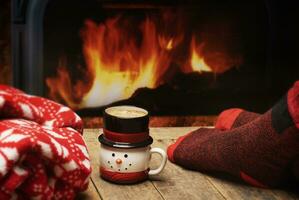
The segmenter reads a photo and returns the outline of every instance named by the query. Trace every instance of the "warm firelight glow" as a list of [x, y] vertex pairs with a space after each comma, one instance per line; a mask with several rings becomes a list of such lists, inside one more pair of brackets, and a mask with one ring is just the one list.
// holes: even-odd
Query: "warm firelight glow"
[[173, 47], [173, 39], [169, 40], [169, 41], [166, 46], [167, 51], [168, 50], [171, 50]]
[[172, 36], [159, 35], [158, 38], [159, 45], [162, 49], [167, 50], [169, 51], [174, 49], [175, 48], [180, 44], [181, 44], [182, 41], [184, 37], [184, 34], [182, 33], [178, 33], [177, 35], [170, 37]]
[[69, 106], [73, 108], [77, 108], [80, 103], [82, 99], [82, 96], [88, 91], [90, 87], [90, 83], [88, 81], [84, 81], [84, 79], [90, 80], [89, 79], [91, 78], [87, 77], [91, 74], [88, 72], [82, 75], [81, 80], [77, 80], [75, 84], [73, 84], [69, 71], [67, 69], [67, 63], [65, 58], [61, 58], [58, 65], [57, 72], [57, 77], [49, 78], [46, 79], [46, 83], [50, 89], [49, 94], [52, 99], [54, 99], [59, 102], [63, 102], [63, 101]]
[[[67, 65], [66, 59], [61, 59], [57, 71], [57, 77], [47, 78], [46, 82], [49, 89], [50, 98], [66, 104], [74, 109], [78, 109], [90, 107], [99, 107], [107, 105], [114, 102], [130, 98], [138, 88], [155, 88], [161, 84], [174, 73], [168, 73], [171, 66], [179, 66], [175, 69], [180, 73], [188, 73], [192, 72], [205, 73], [222, 73], [235, 66], [236, 61], [224, 52], [211, 50], [206, 48], [209, 44], [204, 42], [196, 43], [196, 36], [193, 34], [191, 41], [185, 39], [184, 31], [173, 34], [167, 34], [157, 30], [157, 25], [150, 17], [146, 17], [137, 30], [131, 30], [125, 26], [131, 24], [120, 17], [114, 17], [106, 20], [105, 22], [98, 24], [90, 20], [86, 20], [85, 25], [80, 32], [83, 44], [83, 53], [86, 67], [78, 66], [82, 75], [81, 77], [76, 77], [72, 76], [72, 71], [79, 70]], [[138, 37], [135, 36], [138, 31]]]
[[[94, 107], [103, 106], [113, 102], [129, 98], [137, 89], [145, 87], [150, 88], [158, 87], [159, 80], [169, 65], [170, 59], [166, 51], [161, 48], [157, 40], [158, 37], [155, 25], [149, 18], [145, 20], [141, 27], [142, 36], [142, 41], [140, 46], [136, 45], [135, 37], [126, 36], [123, 29], [119, 28], [118, 18], [109, 19], [103, 24], [98, 25], [89, 19], [85, 24], [85, 28], [80, 32], [84, 42], [83, 51], [86, 63], [87, 71], [91, 76], [91, 86], [86, 93], [81, 95], [81, 101], [78, 105], [70, 96], [72, 89], [66, 84], [59, 84], [61, 88], [56, 88], [56, 92], [60, 94], [64, 101], [73, 108]], [[60, 81], [68, 78], [66, 70], [60, 70], [62, 73], [58, 73], [59, 79], [55, 77], [56, 83], [61, 82], [71, 82], [69, 81]], [[53, 90], [53, 84], [49, 84], [55, 82], [49, 78], [47, 82], [49, 87]]]
[[211, 45], [205, 42], [196, 42], [196, 37], [192, 36], [190, 47], [190, 55], [189, 59], [182, 69], [184, 73], [196, 72], [201, 73], [209, 73], [220, 74], [225, 72], [235, 67], [237, 67], [243, 62], [242, 57], [238, 54], [231, 53], [228, 49], [225, 49], [223, 45], [219, 45], [218, 48], [211, 48]]
[[97, 25], [91, 21], [86, 21], [86, 27], [82, 34], [84, 42], [84, 53], [87, 63], [88, 68], [95, 76], [92, 87], [89, 92], [85, 95], [81, 103], [80, 107], [92, 107], [106, 105], [112, 102], [128, 98], [139, 88], [145, 87], [152, 88], [157, 86], [158, 74], [163, 72], [163, 65], [169, 63], [169, 58], [162, 52], [157, 43], [157, 34], [155, 24], [147, 18], [141, 28], [143, 38], [140, 49], [138, 48], [133, 38], [127, 38], [124, 42], [123, 37], [123, 30], [117, 27], [118, 19], [113, 19], [107, 20], [106, 24]]
[[204, 43], [203, 43], [198, 46], [196, 46], [194, 37], [193, 39], [192, 37], [191, 46], [191, 63], [192, 71], [196, 71], [200, 73], [205, 72], [212, 72], [212, 70], [206, 63], [203, 56], [202, 57], [201, 53]]
[[167, 39], [163, 37], [160, 37], [158, 38], [160, 47], [166, 50], [172, 50], [174, 47], [174, 40], [173, 38]]

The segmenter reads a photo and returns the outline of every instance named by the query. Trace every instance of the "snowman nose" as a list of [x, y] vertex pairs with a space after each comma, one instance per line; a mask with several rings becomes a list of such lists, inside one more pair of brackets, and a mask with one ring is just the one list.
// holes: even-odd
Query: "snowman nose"
[[118, 160], [117, 158], [115, 162], [118, 164], [121, 164], [122, 162], [122, 160], [118, 158]]

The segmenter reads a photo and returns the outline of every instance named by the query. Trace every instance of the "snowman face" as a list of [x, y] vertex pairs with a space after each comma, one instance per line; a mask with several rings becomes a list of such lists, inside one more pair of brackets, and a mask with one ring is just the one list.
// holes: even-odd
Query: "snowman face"
[[138, 172], [143, 171], [148, 169], [148, 164], [150, 159], [150, 155], [149, 153], [150, 147], [137, 148], [131, 149], [124, 149], [109, 147], [102, 144], [101, 146], [100, 155], [100, 165], [108, 170], [116, 172], [126, 173], [129, 172]]

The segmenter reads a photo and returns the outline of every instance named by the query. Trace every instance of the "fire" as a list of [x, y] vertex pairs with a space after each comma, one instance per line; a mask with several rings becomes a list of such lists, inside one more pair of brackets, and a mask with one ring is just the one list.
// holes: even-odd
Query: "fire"
[[61, 58], [58, 65], [57, 72], [57, 77], [52, 78], [48, 78], [46, 79], [46, 83], [50, 89], [49, 94], [52, 99], [54, 99], [59, 102], [64, 102], [69, 106], [73, 108], [77, 108], [81, 101], [83, 95], [88, 91], [90, 87], [90, 83], [87, 81], [83, 81], [91, 79], [88, 77], [91, 73], [87, 73], [83, 74], [82, 80], [78, 80], [74, 85], [67, 67], [67, 63], [65, 58]]
[[179, 34], [176, 36], [171, 37], [167, 36], [169, 37], [163, 35], [159, 35], [158, 37], [158, 41], [161, 48], [165, 50], [169, 50], [168, 51], [172, 50], [178, 46], [182, 41], [184, 37], [184, 35], [183, 34]]
[[191, 43], [191, 63], [192, 71], [196, 71], [200, 73], [205, 72], [212, 72], [212, 69], [206, 63], [203, 56], [201, 54], [202, 49], [204, 45], [204, 43], [200, 44], [198, 47], [196, 46], [194, 37], [193, 36]]
[[[131, 22], [121, 17], [108, 18], [105, 22], [99, 24], [91, 20], [86, 20], [85, 24], [80, 33], [83, 44], [82, 50], [85, 62], [85, 67], [77, 66], [77, 70], [81, 71], [82, 77], [75, 79], [72, 75], [72, 71], [67, 64], [66, 59], [61, 59], [59, 65], [56, 77], [47, 78], [46, 83], [49, 88], [49, 94], [51, 98], [57, 101], [62, 102], [75, 109], [104, 106], [117, 101], [130, 98], [138, 88], [155, 88], [164, 82], [164, 75], [169, 77], [168, 68], [173, 64], [180, 67], [175, 69], [180, 70], [185, 73], [193, 72], [206, 73], [222, 73], [236, 64], [236, 61], [223, 52], [206, 50], [206, 42], [196, 43], [196, 37], [194, 34], [189, 45], [186, 41], [184, 32], [172, 33], [162, 32], [158, 30], [157, 22], [147, 16], [137, 29], [133, 31], [129, 27]], [[182, 50], [185, 57], [177, 56]], [[185, 50], [189, 48], [190, 52]]]
[[88, 92], [81, 94], [81, 99], [80, 103], [74, 102], [69, 94], [76, 91], [71, 87], [71, 84], [59, 84], [61, 88], [57, 88], [54, 83], [70, 83], [69, 76], [62, 66], [58, 74], [58, 78], [51, 78], [47, 80], [47, 84], [51, 89], [50, 94], [52, 98], [57, 99], [57, 95], [54, 91], [59, 94], [64, 101], [73, 108], [94, 107], [103, 106], [113, 102], [129, 98], [137, 89], [145, 87], [150, 88], [154, 88], [158, 86], [161, 77], [169, 65], [170, 59], [167, 52], [160, 47], [157, 39], [158, 37], [155, 25], [148, 17], [141, 26], [142, 40], [139, 47], [134, 37], [126, 36], [123, 29], [119, 27], [119, 18], [108, 19], [105, 24], [98, 24], [88, 19], [85, 24], [85, 28], [80, 32], [83, 40], [83, 52], [86, 63], [87, 73], [91, 74]]
[[93, 85], [89, 92], [84, 97], [80, 106], [81, 107], [92, 107], [104, 105], [120, 100], [128, 98], [139, 88], [145, 87], [152, 88], [156, 87], [158, 83], [158, 78], [157, 74], [163, 72], [163, 64], [167, 64], [169, 59], [161, 51], [157, 43], [157, 34], [154, 23], [149, 19], [147, 18], [141, 28], [143, 39], [140, 48], [138, 48], [133, 38], [127, 37], [125, 41], [123, 37], [123, 30], [118, 27], [118, 18], [108, 20], [105, 25], [103, 24], [97, 25], [91, 21], [87, 21], [85, 30], [82, 31], [82, 35], [84, 42], [84, 53], [87, 63], [88, 68], [95, 76], [93, 80]]
[[191, 51], [190, 59], [187, 64], [182, 68], [183, 72], [187, 73], [191, 72], [208, 73], [220, 74], [225, 72], [234, 67], [238, 67], [243, 61], [241, 56], [238, 54], [235, 55], [227, 50], [220, 49], [224, 47], [221, 46], [217, 48], [211, 48], [210, 45], [205, 42], [196, 42], [196, 37], [192, 36], [190, 47], [190, 53]]
[[169, 50], [173, 49], [173, 39], [169, 40], [169, 41], [166, 46], [166, 49]]

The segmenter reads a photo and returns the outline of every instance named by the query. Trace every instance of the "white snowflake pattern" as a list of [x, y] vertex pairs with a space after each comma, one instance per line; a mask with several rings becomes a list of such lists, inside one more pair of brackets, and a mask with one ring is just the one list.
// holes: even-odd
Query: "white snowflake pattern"
[[5, 95], [11, 95], [7, 92], [2, 90], [1, 89], [0, 94]]
[[0, 134], [0, 141], [3, 143], [7, 143], [11, 142], [16, 143], [26, 138], [28, 138], [28, 136], [20, 133], [13, 133], [14, 131], [14, 129], [8, 129], [6, 130], [1, 133]]
[[82, 164], [88, 169], [90, 169], [91, 168], [90, 161], [86, 159], [82, 161]]
[[56, 114], [59, 114], [65, 112], [71, 111], [70, 108], [64, 106], [62, 107], [58, 110]]
[[20, 103], [19, 102], [19, 106], [20, 106], [24, 116], [30, 119], [33, 119], [34, 117], [31, 109], [29, 105], [28, 104]]
[[19, 159], [19, 154], [17, 148], [15, 147], [0, 147], [0, 151], [6, 156], [8, 160], [15, 161], [17, 161], [18, 157]]
[[67, 139], [67, 138], [63, 136], [58, 134], [55, 132], [50, 130], [44, 129], [48, 134], [56, 138], [63, 139]]
[[35, 122], [31, 122], [30, 120], [30, 122], [22, 119], [12, 119], [14, 120], [10, 120], [10, 122], [22, 127], [27, 127], [31, 128], [33, 126], [31, 125], [36, 125], [36, 123]]
[[[35, 153], [42, 157], [42, 162], [33, 166], [36, 173], [37, 179], [45, 173], [44, 169], [45, 165], [52, 163], [53, 176], [48, 178], [46, 182], [37, 180], [29, 187], [34, 191], [30, 196], [31, 199], [52, 199], [54, 194], [61, 195], [61, 199], [74, 198], [74, 191], [73, 187], [83, 187], [91, 169], [89, 157], [83, 138], [78, 131], [82, 119], [69, 108], [46, 99], [26, 94], [13, 89], [7, 89], [4, 91], [0, 91], [0, 111], [7, 103], [12, 103], [17, 110], [16, 114], [19, 114], [13, 119], [1, 120], [0, 123], [2, 131], [0, 131], [0, 177], [4, 176], [9, 172], [20, 178], [19, 184], [23, 184], [30, 172], [21, 167], [18, 163], [22, 163], [25, 159], [34, 158], [30, 153], [33, 148]], [[56, 186], [57, 178], [62, 179], [70, 177], [72, 182], [68, 187], [64, 187], [61, 193], [56, 191]], [[13, 196], [11, 191], [10, 196], [13, 198], [19, 198], [18, 193]], [[87, 174], [84, 178], [80, 176], [83, 172]]]
[[63, 154], [63, 158], [67, 158], [69, 155], [69, 150], [63, 146], [62, 145]]
[[41, 148], [42, 153], [45, 157], [52, 158], [53, 158], [53, 153], [51, 148], [50, 145], [40, 141], [37, 142], [37, 143]]
[[15, 166], [13, 169], [13, 170], [16, 174], [20, 176], [24, 176], [24, 175], [28, 174], [28, 171], [18, 166]]
[[51, 138], [51, 142], [55, 145], [54, 146], [56, 149], [58, 156], [61, 156], [63, 150], [62, 149], [62, 145], [55, 140], [56, 139]]
[[74, 160], [72, 160], [66, 163], [62, 164], [63, 168], [67, 171], [72, 171], [78, 168], [78, 166]]
[[24, 139], [29, 137], [26, 135], [14, 133], [15, 134], [12, 134], [6, 137], [2, 140], [3, 143], [7, 143], [12, 142], [16, 143]]
[[0, 134], [0, 141], [1, 141], [8, 136], [11, 135], [14, 130], [15, 129], [8, 129], [6, 130], [1, 133]]
[[81, 121], [81, 119], [75, 112], [75, 121], [76, 123], [80, 121]]
[[79, 144], [75, 144], [81, 151], [86, 158], [90, 158], [89, 157], [87, 150], [85, 146]]
[[4, 100], [3, 96], [0, 96], [0, 108], [2, 108], [5, 103], [5, 98]]
[[43, 123], [44, 126], [53, 127], [56, 121], [56, 119], [51, 119], [53, 120], [48, 120]]
[[0, 174], [5, 175], [7, 172], [7, 162], [3, 155], [1, 153], [0, 156]]

